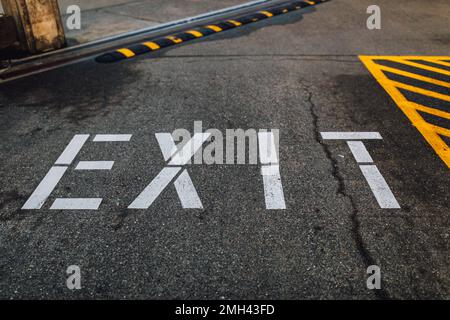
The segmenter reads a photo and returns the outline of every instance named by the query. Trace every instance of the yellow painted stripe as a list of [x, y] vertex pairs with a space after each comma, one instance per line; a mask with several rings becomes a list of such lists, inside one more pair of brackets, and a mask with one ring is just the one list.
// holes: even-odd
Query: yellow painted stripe
[[435, 60], [429, 60], [430, 62], [444, 66], [449, 67], [450, 67], [450, 63], [445, 61]]
[[[450, 71], [445, 70], [443, 69], [437, 68], [422, 64], [407, 60], [405, 58], [393, 57], [395, 58], [390, 58], [389, 60], [403, 64], [422, 69], [450, 76]], [[408, 56], [407, 59], [410, 59]]]
[[307, 3], [311, 5], [314, 5], [316, 3], [313, 1], [304, 1]]
[[[430, 62], [437, 65], [441, 65], [443, 66], [450, 67], [450, 63], [446, 63], [445, 61], [440, 61], [436, 59], [412, 59], [415, 61], [412, 61], [421, 64], [423, 64], [423, 62]], [[441, 70], [439, 67], [437, 68]]]
[[214, 25], [207, 25], [209, 26], [205, 26], [205, 28], [208, 28], [216, 32], [219, 32], [223, 30], [219, 27]]
[[432, 78], [427, 77], [412, 73], [397, 69], [381, 65], [379, 67], [381, 70], [407, 77], [437, 85], [445, 87], [450, 88], [450, 83], [448, 82], [442, 81]]
[[268, 17], [272, 17], [273, 15], [273, 14], [267, 11], [260, 11], [259, 13], [266, 15]]
[[126, 48], [122, 48], [115, 51], [119, 52], [128, 58], [135, 56], [135, 53], [132, 51]]
[[177, 37], [173, 36], [167, 36], [166, 38], [177, 44], [183, 42], [183, 40]]
[[197, 31], [193, 30], [189, 30], [189, 31], [184, 32], [192, 35], [198, 38], [203, 36], [203, 34]]
[[145, 43], [141, 43], [146, 46], [152, 50], [156, 50], [160, 49], [160, 46], [157, 44], [153, 42], [143, 42]]
[[361, 56], [359, 57], [364, 57], [364, 59], [378, 60], [387, 60], [398, 59], [417, 60], [430, 60], [428, 61], [437, 60], [450, 60], [450, 56], [429, 56], [431, 57], [425, 56], [377, 56], [373, 56], [367, 55], [369, 56]]
[[[434, 125], [433, 124], [433, 128], [436, 132], [437, 133], [444, 136], [449, 137], [450, 137], [450, 129], [449, 129], [442, 127]], [[448, 149], [449, 151], [450, 149], [450, 148]]]
[[444, 118], [450, 120], [450, 113], [440, 110], [429, 107], [419, 104], [411, 102], [410, 103], [410, 107], [414, 109], [418, 110], [422, 112], [430, 114], [435, 116]]
[[[405, 114], [412, 123], [418, 130], [450, 170], [450, 148], [437, 132], [435, 128], [426, 122], [420, 114], [417, 109], [422, 110], [414, 108], [414, 104], [406, 99], [397, 87], [395, 87], [392, 83], [380, 69], [378, 64], [373, 61], [379, 59], [384, 60], [394, 58], [391, 56], [360, 56], [359, 58], [370, 72], [391, 97], [397, 105]], [[431, 113], [429, 107], [425, 107], [428, 113]], [[445, 60], [450, 57], [444, 57], [441, 59]], [[434, 113], [440, 113], [437, 109]], [[408, 57], [406, 58], [410, 59], [412, 58]]]
[[424, 89], [414, 86], [406, 84], [391, 80], [392, 85], [393, 85], [398, 88], [399, 88], [413, 92], [424, 95], [434, 98], [443, 100], [449, 102], [450, 102], [450, 96], [432, 91]]
[[[411, 60], [415, 60], [411, 62], [415, 62], [419, 64], [423, 64], [423, 62], [429, 62], [437, 65], [441, 65], [446, 67], [450, 67], [450, 63], [444, 62], [446, 61], [441, 61], [437, 59], [413, 59]], [[441, 70], [439, 67], [437, 68]]]
[[242, 25], [243, 24], [239, 22], [234, 20], [228, 20], [227, 22], [231, 23], [237, 27]]
[[[422, 131], [427, 132], [430, 134], [437, 135], [440, 139], [439, 135], [443, 136], [450, 137], [450, 129], [448, 129], [428, 123], [424, 121], [423, 122], [415, 124], [414, 126], [418, 129]], [[450, 148], [446, 145], [441, 147], [443, 152], [450, 152]]]

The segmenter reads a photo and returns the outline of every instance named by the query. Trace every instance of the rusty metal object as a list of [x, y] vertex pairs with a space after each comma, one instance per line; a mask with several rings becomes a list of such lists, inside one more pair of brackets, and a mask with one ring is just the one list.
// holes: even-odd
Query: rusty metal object
[[13, 17], [15, 21], [22, 50], [25, 50], [31, 53], [39, 53], [59, 49], [65, 46], [65, 40], [64, 31], [58, 6], [57, 0], [1, 0], [4, 9], [6, 14]]
[[19, 40], [18, 36], [14, 19], [10, 16], [0, 16], [0, 50], [6, 48], [11, 47], [16, 44], [17, 44]]

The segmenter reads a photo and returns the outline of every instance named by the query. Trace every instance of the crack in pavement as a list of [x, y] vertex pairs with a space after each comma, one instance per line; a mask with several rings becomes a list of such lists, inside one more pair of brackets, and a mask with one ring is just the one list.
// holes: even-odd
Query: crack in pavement
[[[309, 110], [313, 119], [313, 123], [315, 139], [321, 146], [327, 158], [331, 164], [331, 173], [333, 177], [338, 183], [338, 187], [336, 193], [348, 199], [352, 209], [352, 211], [349, 217], [352, 223], [352, 235], [356, 245], [357, 250], [366, 267], [377, 264], [375, 260], [371, 255], [365, 244], [361, 233], [360, 224], [358, 217], [359, 210], [358, 210], [355, 199], [346, 191], [344, 180], [339, 171], [337, 161], [333, 158], [332, 153], [327, 145], [322, 141], [318, 124], [319, 120], [315, 105], [312, 99], [314, 93], [310, 90], [311, 86], [306, 84], [304, 80], [300, 78], [299, 82], [302, 88], [307, 93], [307, 101], [309, 105]], [[376, 298], [385, 300], [390, 299], [388, 293], [382, 288], [373, 290]]]

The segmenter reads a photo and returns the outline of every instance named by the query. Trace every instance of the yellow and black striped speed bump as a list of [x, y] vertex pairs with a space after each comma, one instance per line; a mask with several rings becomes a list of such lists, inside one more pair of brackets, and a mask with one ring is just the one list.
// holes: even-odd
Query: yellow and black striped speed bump
[[125, 48], [121, 48], [114, 51], [102, 54], [95, 59], [97, 62], [104, 63], [114, 62], [134, 57], [146, 53], [152, 52], [184, 42], [204, 37], [252, 23], [286, 13], [330, 1], [331, 0], [317, 0], [315, 1], [290, 1], [287, 3], [269, 8], [265, 10], [259, 11], [253, 14], [249, 14], [230, 20], [225, 20], [212, 24], [199, 27], [182, 32], [177, 33], [173, 35], [157, 38], [150, 41], [144, 42]]

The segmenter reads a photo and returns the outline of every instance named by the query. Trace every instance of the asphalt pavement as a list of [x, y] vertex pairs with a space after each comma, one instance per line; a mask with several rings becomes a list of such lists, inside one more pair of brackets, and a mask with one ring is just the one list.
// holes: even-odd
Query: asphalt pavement
[[[450, 177], [444, 150], [434, 149], [358, 56], [441, 56], [440, 63], [429, 63], [443, 72], [426, 71], [424, 75], [450, 83], [449, 59], [450, 37], [448, 0], [437, 0], [430, 4], [418, 0], [380, 1], [383, 28], [369, 31], [366, 27], [368, 1], [334, 0], [313, 8], [300, 10], [117, 63], [103, 64], [90, 60], [0, 85], [0, 298], [77, 299], [81, 298], [194, 299], [450, 299]], [[202, 121], [203, 129], [280, 129], [279, 166], [286, 210], [267, 210], [260, 165], [196, 164], [185, 165], [204, 209], [184, 209], [175, 188], [170, 184], [147, 210], [126, 208], [167, 165], [154, 133], [167, 133], [183, 128], [193, 132], [195, 121]], [[345, 140], [324, 140], [321, 132], [378, 132], [382, 138], [362, 141], [401, 208], [382, 209]], [[76, 134], [91, 135], [40, 210], [21, 209]], [[50, 210], [55, 198], [103, 198], [98, 210]], [[66, 268], [72, 265], [81, 267], [81, 290], [68, 290]], [[74, 170], [79, 161], [115, 161], [111, 170]], [[370, 264], [381, 267], [381, 290], [369, 290], [366, 284]], [[442, 114], [450, 112], [449, 88], [430, 89], [443, 94], [433, 101]], [[101, 142], [92, 141], [97, 134], [131, 134], [129, 141]], [[414, 102], [429, 105], [429, 94], [418, 94]], [[450, 129], [447, 117], [440, 116], [439, 125]], [[440, 135], [449, 144], [450, 138]]]

